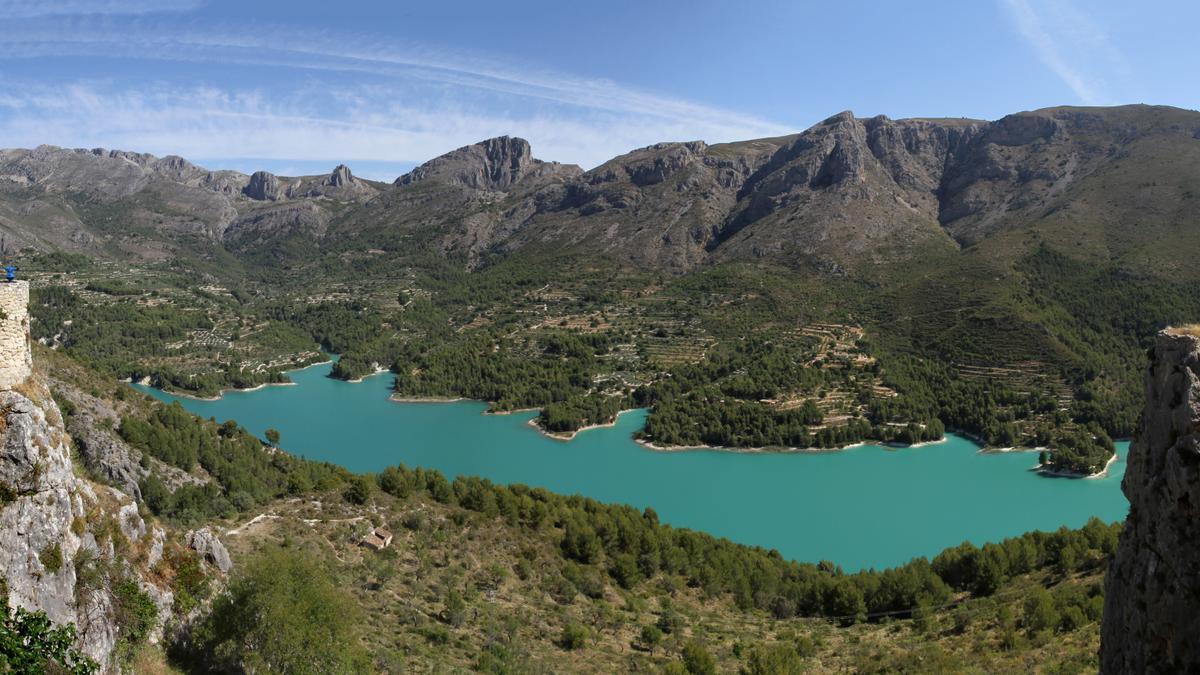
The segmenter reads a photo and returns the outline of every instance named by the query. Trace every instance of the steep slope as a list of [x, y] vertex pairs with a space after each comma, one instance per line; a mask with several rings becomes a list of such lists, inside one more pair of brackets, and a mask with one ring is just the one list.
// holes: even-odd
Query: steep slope
[[381, 249], [404, 254], [429, 252], [457, 254], [471, 264], [509, 238], [519, 224], [514, 205], [531, 204], [532, 213], [538, 211], [539, 193], [552, 192], [577, 178], [582, 172], [579, 167], [534, 159], [528, 141], [504, 136], [461, 148], [429, 161], [397, 179], [395, 189], [383, 193], [360, 208], [346, 211], [330, 226], [328, 251], [338, 252]]
[[1108, 673], [1146, 673], [1193, 672], [1200, 667], [1200, 621], [1195, 610], [1200, 593], [1200, 552], [1195, 544], [1200, 535], [1200, 337], [1196, 330], [1169, 330], [1158, 336], [1146, 380], [1146, 404], [1139, 433], [1132, 446], [1122, 487], [1132, 506], [1108, 577], [1102, 634], [1101, 671]]
[[[123, 669], [140, 643], [161, 641], [165, 625], [179, 607], [176, 603], [184, 545], [219, 560], [225, 549], [206, 531], [190, 533], [183, 542], [175, 533], [144, 520], [138, 505], [137, 458], [115, 456], [124, 449], [118, 441], [104, 436], [114, 420], [80, 416], [72, 420], [72, 428], [84, 439], [94, 466], [109, 482], [125, 486], [125, 492], [76, 474], [72, 460], [72, 438], [66, 434], [64, 416], [47, 385], [48, 377], [31, 365], [25, 305], [29, 290], [24, 282], [0, 283], [0, 331], [5, 349], [0, 354], [0, 520], [0, 607], [42, 612], [54, 624], [75, 626], [78, 649], [109, 673]], [[16, 333], [22, 338], [16, 342], [7, 339]], [[100, 444], [109, 452], [101, 458]]]
[[838, 266], [850, 266], [863, 261], [880, 262], [916, 255], [929, 247], [951, 250], [954, 245], [938, 225], [938, 196], [947, 157], [971, 140], [981, 123], [909, 120], [893, 121], [881, 116], [864, 121], [845, 111], [806, 131], [775, 155], [767, 168], [747, 188], [710, 249], [722, 260], [774, 255], [815, 257]]
[[429, 234], [444, 251], [511, 254], [549, 248], [610, 257], [629, 264], [685, 271], [703, 264], [769, 258], [826, 271], [871, 271], [880, 265], [948, 253], [997, 239], [994, 252], [1011, 261], [1030, 246], [1013, 242], [1014, 234], [1033, 226], [1047, 239], [1080, 246], [1080, 254], [1135, 254], [1144, 259], [1156, 243], [1181, 241], [1195, 217], [1187, 205], [1200, 190], [1200, 113], [1164, 107], [1126, 106], [1115, 108], [1053, 108], [1010, 115], [995, 122], [961, 119], [862, 119], [844, 111], [795, 136], [710, 146], [700, 141], [657, 144], [617, 157], [587, 172], [534, 160], [526, 141], [504, 137], [461, 148], [429, 162], [396, 181], [397, 188], [362, 210], [343, 214], [338, 230], [361, 248], [400, 232]]
[[342, 165], [326, 176], [293, 178], [206, 171], [182, 159], [103, 150], [66, 150], [48, 147], [0, 152], [0, 229], [13, 247], [119, 252], [154, 259], [179, 249], [181, 239], [191, 236], [258, 261], [275, 259], [290, 264], [320, 254], [371, 250], [456, 253], [471, 267], [483, 257], [549, 249], [610, 257], [625, 264], [684, 271], [706, 264], [767, 258], [824, 272], [872, 273], [881, 266], [987, 244], [990, 255], [1011, 261], [1031, 249], [1025, 229], [1033, 227], [1040, 239], [1074, 247], [1079, 255], [1099, 259], [1121, 257], [1139, 268], [1153, 260], [1187, 272], [1186, 257], [1196, 249], [1194, 200], [1200, 192], [1200, 112], [1139, 105], [1108, 108], [1051, 108], [1005, 116], [999, 120], [858, 118], [844, 111], [795, 136], [709, 146], [700, 141], [656, 144], [615, 158], [591, 170], [535, 159], [526, 140], [504, 136], [460, 148], [423, 164], [387, 187], [358, 180]]
[[594, 254], [606, 254], [637, 265], [651, 264], [677, 270], [689, 269], [705, 261], [707, 248], [738, 201], [739, 191], [780, 146], [784, 139], [767, 139], [711, 146], [700, 141], [657, 144], [617, 157], [580, 176], [577, 180], [529, 195], [503, 215], [512, 236], [500, 246], [509, 252], [532, 245], [574, 246]]
[[[119, 536], [143, 552], [141, 572], [159, 563], [163, 552], [164, 531], [150, 531], [138, 513], [137, 505], [119, 492], [82, 481], [73, 474], [69, 446], [60, 411], [43, 383], [28, 371], [29, 345], [25, 342], [3, 352], [4, 364], [24, 364], [24, 378], [7, 378], [0, 390], [0, 573], [6, 605], [44, 611], [51, 621], [77, 625], [81, 651], [101, 663], [109, 663], [120, 636], [117, 622], [112, 619], [118, 600], [102, 585], [82, 579], [98, 564], [125, 566], [118, 574], [131, 576], [158, 605], [171, 608], [172, 592], [141, 580], [132, 558], [126, 564], [116, 557], [113, 536]], [[27, 287], [19, 283], [0, 285], [0, 302], [4, 311], [3, 329], [22, 325]], [[115, 529], [105, 533], [108, 524]]]

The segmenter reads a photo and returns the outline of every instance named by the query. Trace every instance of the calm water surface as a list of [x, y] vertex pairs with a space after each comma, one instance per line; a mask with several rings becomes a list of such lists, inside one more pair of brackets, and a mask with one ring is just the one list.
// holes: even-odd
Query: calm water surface
[[642, 427], [646, 411], [626, 412], [614, 427], [586, 431], [568, 443], [547, 438], [526, 423], [537, 414], [484, 415], [484, 403], [396, 403], [388, 400], [393, 377], [384, 373], [354, 384], [328, 378], [328, 364], [291, 373], [297, 386], [268, 387], [254, 392], [232, 392], [213, 402], [178, 398], [141, 386], [142, 390], [166, 401], [177, 400], [191, 412], [220, 421], [234, 419], [260, 437], [271, 426], [281, 431], [281, 447], [307, 458], [334, 462], [356, 472], [377, 471], [397, 463], [437, 469], [449, 476], [480, 475], [502, 483], [522, 483], [568, 494], [578, 493], [604, 501], [654, 507], [664, 522], [779, 550], [786, 557], [802, 561], [832, 560], [850, 569], [893, 566], [968, 540], [981, 544], [1035, 529], [1081, 526], [1093, 514], [1107, 521], [1123, 520], [1129, 506], [1119, 488], [1128, 443], [1118, 443], [1119, 459], [1104, 480], [1048, 479], [1029, 471], [1038, 461], [1035, 453], [980, 454], [976, 444], [955, 435], [938, 444], [899, 449], [864, 446], [836, 453], [751, 455], [715, 451], [655, 452], [633, 442], [632, 435]]

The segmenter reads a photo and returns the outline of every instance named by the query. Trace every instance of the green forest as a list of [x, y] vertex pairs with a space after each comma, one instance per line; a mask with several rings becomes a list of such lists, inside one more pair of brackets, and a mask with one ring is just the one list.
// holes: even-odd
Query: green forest
[[[332, 376], [352, 380], [385, 368], [394, 374], [397, 397], [479, 398], [498, 411], [536, 407], [544, 431], [567, 434], [589, 425], [608, 423], [625, 407], [650, 408], [643, 439], [659, 445], [777, 448], [806, 447], [834, 448], [862, 441], [907, 444], [940, 439], [948, 430], [969, 435], [989, 447], [1044, 447], [1046, 469], [1077, 474], [1099, 472], [1111, 456], [1113, 440], [1132, 436], [1140, 404], [1140, 371], [1149, 339], [1159, 326], [1200, 316], [1200, 290], [1102, 264], [1089, 266], [1044, 244], [1015, 261], [1011, 280], [985, 292], [984, 305], [952, 321], [908, 322], [902, 312], [921, 308], [916, 303], [971, 304], [979, 294], [966, 285], [872, 290], [870, 280], [841, 279], [819, 284], [795, 269], [739, 263], [708, 268], [677, 278], [653, 277], [602, 261], [586, 263], [575, 276], [563, 272], [570, 260], [528, 255], [490, 260], [468, 272], [445, 260], [425, 259], [401, 285], [372, 283], [362, 298], [309, 300], [291, 296], [297, 289], [241, 280], [226, 294], [189, 288], [181, 275], [156, 273], [161, 285], [137, 293], [137, 282], [107, 278], [73, 260], [42, 263], [84, 270], [90, 279], [79, 287], [37, 285], [33, 297], [34, 336], [111, 375], [194, 395], [287, 381], [286, 370], [337, 354]], [[865, 332], [843, 355], [822, 354], [830, 346], [795, 330], [816, 321], [839, 321]], [[383, 273], [364, 261], [363, 280]]]
[[[808, 564], [784, 560], [777, 551], [743, 546], [702, 533], [661, 524], [653, 510], [606, 504], [578, 496], [567, 497], [520, 485], [502, 486], [480, 478], [459, 478], [450, 483], [439, 471], [391, 467], [375, 477], [380, 490], [401, 498], [422, 492], [435, 500], [506, 520], [510, 525], [535, 530], [555, 527], [563, 532], [560, 546], [562, 558], [583, 567], [578, 589], [587, 596], [589, 575], [600, 573], [627, 589], [661, 573], [681, 575], [712, 598], [729, 594], [740, 609], [770, 611], [775, 617], [814, 616], [833, 618], [846, 624], [907, 613], [922, 604], [943, 605], [961, 590], [979, 597], [989, 596], [1009, 578], [1047, 567], [1065, 574], [1100, 565], [1114, 552], [1120, 525], [1107, 525], [1094, 518], [1081, 530], [1062, 529], [1054, 533], [1035, 532], [981, 547], [966, 543], [937, 555], [932, 561], [920, 558], [898, 568], [846, 573], [832, 563]], [[1100, 604], [1093, 601], [1087, 610], [1098, 617]]]
[[180, 525], [191, 525], [222, 517], [227, 518], [285, 495], [335, 487], [350, 479], [347, 471], [331, 464], [310, 462], [278, 451], [270, 452], [264, 442], [250, 434], [231, 420], [221, 424], [200, 419], [187, 412], [177, 403], [167, 405], [155, 402], [147, 419], [129, 416], [123, 418], [117, 432], [129, 444], [170, 465], [189, 472], [201, 467], [213, 480], [202, 485], [184, 484], [171, 491], [153, 473], [143, 479], [140, 486], [145, 504], [157, 515]]

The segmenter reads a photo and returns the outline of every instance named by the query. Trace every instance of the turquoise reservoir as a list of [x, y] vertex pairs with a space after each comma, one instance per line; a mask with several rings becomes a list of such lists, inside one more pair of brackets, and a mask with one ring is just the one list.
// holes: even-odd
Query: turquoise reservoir
[[353, 384], [327, 377], [329, 364], [291, 373], [296, 386], [275, 386], [249, 392], [232, 392], [213, 402], [175, 397], [147, 387], [138, 387], [164, 401], [179, 400], [188, 411], [220, 421], [234, 419], [260, 437], [271, 426], [281, 431], [281, 447], [299, 456], [336, 463], [356, 472], [374, 472], [396, 463], [438, 469], [448, 476], [477, 475], [502, 483], [522, 483], [568, 494], [579, 493], [602, 501], [654, 507], [663, 521], [744, 543], [778, 549], [785, 557], [803, 561], [831, 560], [851, 570], [892, 566], [969, 540], [979, 544], [1037, 529], [1081, 526], [1092, 515], [1109, 522], [1124, 519], [1129, 506], [1120, 489], [1128, 443], [1118, 443], [1119, 459], [1102, 479], [1045, 478], [1035, 474], [1036, 452], [979, 453], [979, 446], [964, 438], [950, 435], [944, 442], [903, 449], [864, 446], [833, 453], [744, 454], [718, 451], [655, 452], [631, 440], [644, 422], [646, 411], [624, 412], [614, 427], [587, 430], [568, 443], [548, 438], [527, 424], [537, 414], [486, 415], [483, 402], [399, 403], [389, 400], [393, 376], [384, 373]]

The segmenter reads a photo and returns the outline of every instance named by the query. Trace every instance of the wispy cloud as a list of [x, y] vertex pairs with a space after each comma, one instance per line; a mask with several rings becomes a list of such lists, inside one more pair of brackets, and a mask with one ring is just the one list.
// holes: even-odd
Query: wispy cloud
[[157, 83], [109, 81], [32, 82], [0, 81], [0, 145], [13, 146], [44, 142], [83, 147], [97, 145], [182, 154], [191, 157], [239, 157], [421, 161], [451, 149], [495, 135], [509, 134], [527, 137], [541, 157], [591, 166], [616, 154], [657, 141], [702, 139], [715, 142], [784, 134], [792, 129], [753, 116], [633, 88], [611, 81], [578, 77], [527, 64], [500, 63], [493, 55], [445, 51], [416, 44], [398, 46], [370, 36], [240, 28], [172, 30], [153, 19], [111, 21], [76, 17], [69, 19], [31, 19], [18, 26], [0, 26], [0, 59], [26, 59], [49, 56], [103, 56], [145, 61], [181, 61], [225, 66], [204, 71], [227, 72], [229, 66], [276, 69], [289, 73], [263, 84], [164, 81]]
[[1001, 0], [1003, 5], [1021, 36], [1033, 49], [1040, 61], [1068, 86], [1080, 102], [1094, 105], [1108, 102], [1110, 98], [1103, 78], [1095, 74], [1096, 70], [1103, 67], [1124, 68], [1124, 62], [1119, 53], [1109, 40], [1106, 31], [1088, 14], [1065, 0], [1047, 0], [1033, 4], [1026, 0]]
[[27, 0], [0, 0], [0, 15], [8, 19], [14, 19], [38, 17], [86, 15], [138, 15], [171, 12], [184, 12], [194, 10], [202, 6], [202, 0], [44, 0], [40, 2], [31, 2]]

